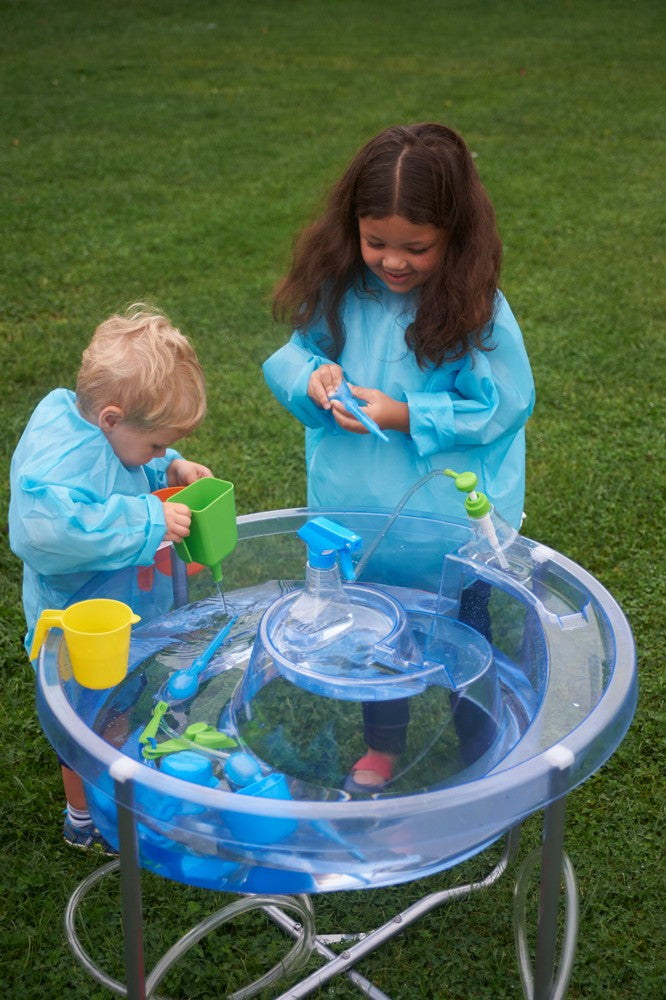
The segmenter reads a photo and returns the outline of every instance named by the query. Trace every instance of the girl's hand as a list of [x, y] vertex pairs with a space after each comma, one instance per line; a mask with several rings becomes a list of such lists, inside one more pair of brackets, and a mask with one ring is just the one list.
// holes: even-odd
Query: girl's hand
[[167, 471], [167, 481], [169, 486], [186, 486], [202, 478], [212, 477], [212, 471], [205, 466], [180, 458], [182, 459], [174, 459], [169, 465]]
[[[394, 430], [409, 434], [409, 409], [407, 403], [396, 400], [379, 390], [350, 385], [350, 389], [356, 398], [367, 403], [363, 410], [383, 430]], [[332, 401], [333, 414], [336, 421], [341, 428], [354, 433], [365, 434], [370, 433], [364, 426], [337, 401]]]
[[179, 542], [190, 534], [191, 515], [190, 508], [185, 504], [165, 501], [162, 505], [166, 527], [166, 531], [163, 540], [169, 542]]
[[325, 364], [314, 371], [310, 377], [307, 391], [309, 396], [317, 405], [326, 410], [331, 410], [331, 402], [329, 398], [329, 394], [336, 391], [343, 379], [343, 370], [338, 364]]

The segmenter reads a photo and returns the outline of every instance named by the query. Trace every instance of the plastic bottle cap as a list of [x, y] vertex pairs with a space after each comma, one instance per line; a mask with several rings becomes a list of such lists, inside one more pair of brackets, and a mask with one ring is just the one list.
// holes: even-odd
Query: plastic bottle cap
[[336, 564], [336, 550], [329, 550], [325, 552], [319, 552], [316, 548], [308, 547], [308, 562], [311, 567], [317, 569], [332, 569]]
[[490, 512], [492, 507], [485, 493], [477, 492], [473, 500], [469, 495], [465, 501], [465, 510], [471, 518], [481, 518]]

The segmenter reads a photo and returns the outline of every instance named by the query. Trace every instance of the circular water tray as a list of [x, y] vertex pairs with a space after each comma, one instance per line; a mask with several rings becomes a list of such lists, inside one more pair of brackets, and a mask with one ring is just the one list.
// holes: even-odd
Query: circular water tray
[[[280, 623], [304, 576], [304, 550], [297, 531], [315, 511], [294, 510], [239, 517], [237, 549], [224, 560], [225, 607], [207, 570], [181, 581], [155, 572], [153, 587], [134, 570], [99, 575], [76, 598], [103, 596], [128, 602], [143, 621], [133, 633], [128, 677], [109, 692], [83, 689], [73, 678], [61, 633], [51, 630], [38, 665], [38, 711], [44, 731], [59, 755], [83, 777], [95, 822], [109, 842], [117, 844], [117, 780], [131, 784], [141, 865], [166, 877], [207, 888], [256, 893], [318, 892], [394, 884], [432, 874], [476, 853], [519, 822], [585, 780], [613, 753], [629, 725], [636, 703], [635, 649], [629, 626], [611, 595], [589, 573], [559, 554], [522, 538], [519, 577], [460, 555], [471, 534], [463, 521], [406, 514], [396, 517], [358, 582], [348, 588], [353, 605], [371, 609], [374, 623], [362, 657], [348, 646], [295, 657], [280, 641]], [[365, 748], [367, 723], [402, 730], [405, 740], [393, 781], [377, 796], [355, 796], [344, 791], [344, 778]], [[166, 705], [153, 736], [155, 754], [145, 754], [141, 737], [162, 699], [169, 677], [199, 656], [233, 614], [238, 616], [227, 640], [202, 673], [194, 697]], [[326, 515], [361, 535], [366, 549], [389, 524], [389, 514], [370, 511], [326, 511]], [[228, 785], [224, 764], [239, 751], [258, 766], [255, 780], [244, 790]], [[477, 612], [468, 612], [470, 594], [475, 594]]]

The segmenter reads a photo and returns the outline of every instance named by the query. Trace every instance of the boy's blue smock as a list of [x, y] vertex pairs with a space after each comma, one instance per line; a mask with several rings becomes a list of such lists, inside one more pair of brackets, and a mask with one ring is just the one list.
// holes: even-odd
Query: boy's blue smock
[[[320, 348], [329, 334], [323, 320], [303, 334], [298, 332], [263, 364], [264, 378], [278, 400], [306, 426], [307, 499], [310, 507], [378, 507], [392, 510], [415, 483], [432, 469], [449, 467], [457, 471], [474, 471], [480, 486], [507, 521], [519, 528], [523, 509], [525, 474], [525, 447], [524, 426], [535, 405], [534, 383], [520, 329], [504, 296], [498, 291], [494, 318], [483, 339], [495, 349], [488, 351], [475, 350], [461, 359], [421, 369], [405, 342], [405, 331], [414, 317], [415, 294], [395, 294], [369, 272], [366, 277], [371, 293], [349, 289], [340, 308], [346, 340], [339, 362], [349, 383], [381, 391], [409, 406], [410, 434], [388, 430], [388, 444], [371, 434], [360, 435], [339, 429], [330, 413], [317, 406], [306, 393], [311, 372], [331, 361]], [[436, 477], [412, 495], [406, 508], [464, 518], [463, 497], [456, 491], [451, 480]]]
[[25, 644], [29, 651], [36, 621], [45, 608], [63, 609], [86, 582], [97, 572], [137, 565], [150, 565], [166, 531], [161, 501], [149, 493], [167, 485], [166, 472], [171, 461], [181, 456], [173, 449], [143, 467], [127, 468], [118, 459], [100, 428], [84, 419], [78, 411], [74, 392], [61, 388], [50, 393], [36, 407], [11, 459], [10, 476], [9, 536], [11, 549], [24, 563], [23, 602], [28, 628]]

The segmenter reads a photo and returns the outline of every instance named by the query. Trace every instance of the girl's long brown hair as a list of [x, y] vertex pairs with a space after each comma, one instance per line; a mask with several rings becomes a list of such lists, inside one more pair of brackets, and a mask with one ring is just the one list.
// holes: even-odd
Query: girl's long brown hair
[[483, 330], [492, 318], [501, 264], [501, 242], [497, 230], [494, 210], [480, 180], [469, 149], [457, 133], [441, 124], [426, 123], [388, 128], [373, 138], [358, 153], [331, 192], [324, 215], [303, 230], [297, 240], [290, 271], [276, 288], [273, 303], [274, 318], [289, 321], [294, 329], [304, 330], [314, 321], [323, 317], [331, 333], [331, 343], [322, 346], [338, 359], [346, 338], [339, 312], [343, 295], [352, 286], [366, 291], [357, 220], [366, 217], [381, 219], [397, 214], [413, 223], [433, 226], [445, 230], [446, 246], [437, 270], [419, 289], [417, 312], [404, 338], [422, 367], [429, 362], [439, 366], [445, 358], [460, 357], [474, 348], [489, 349], [482, 341]]

